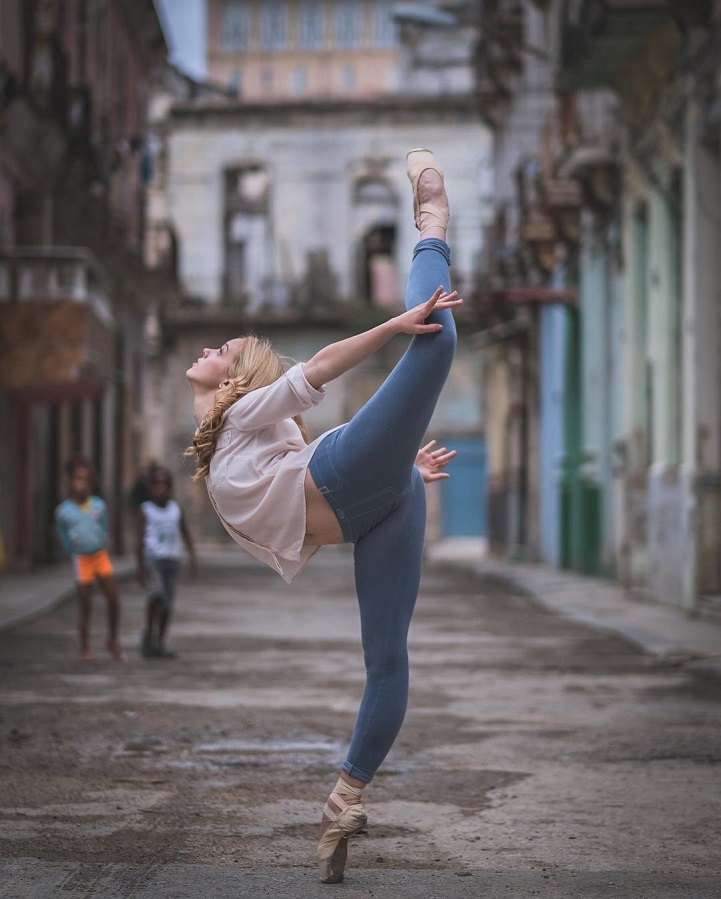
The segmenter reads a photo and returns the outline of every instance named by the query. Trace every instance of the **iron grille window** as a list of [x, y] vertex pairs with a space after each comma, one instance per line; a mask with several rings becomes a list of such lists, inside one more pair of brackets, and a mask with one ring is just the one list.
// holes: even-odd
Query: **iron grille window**
[[355, 49], [361, 46], [362, 40], [362, 6], [354, 0], [339, 0], [335, 13], [335, 45], [341, 49]]
[[287, 41], [287, 4], [278, 0], [264, 0], [261, 9], [261, 20], [260, 24], [261, 40], [261, 46], [263, 50], [276, 51], [284, 49]]
[[226, 0], [223, 11], [221, 30], [221, 42], [223, 50], [232, 52], [249, 50], [250, 41], [250, 10], [248, 0]]
[[395, 23], [392, 12], [392, 4], [386, 0], [379, 0], [374, 4], [373, 17], [373, 42], [376, 47], [386, 48], [395, 46], [396, 40], [396, 30]]
[[301, 4], [299, 11], [298, 28], [298, 44], [300, 48], [308, 50], [319, 49], [323, 47], [324, 39], [323, 16], [323, 4], [317, 0], [310, 0]]

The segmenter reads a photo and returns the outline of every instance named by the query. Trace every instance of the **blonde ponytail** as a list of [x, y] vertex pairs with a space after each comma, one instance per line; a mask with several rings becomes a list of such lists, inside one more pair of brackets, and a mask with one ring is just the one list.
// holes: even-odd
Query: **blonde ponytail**
[[[284, 374], [285, 367], [268, 340], [250, 335], [244, 338], [240, 350], [229, 366], [227, 378], [228, 384], [217, 391], [213, 405], [196, 430], [192, 443], [185, 451], [184, 456], [196, 456], [197, 468], [192, 480], [199, 480], [207, 476], [212, 458], [215, 452], [218, 436], [223, 423], [225, 412], [239, 399], [254, 390], [272, 384]], [[305, 442], [309, 443], [309, 435], [301, 416], [293, 417], [300, 430]]]

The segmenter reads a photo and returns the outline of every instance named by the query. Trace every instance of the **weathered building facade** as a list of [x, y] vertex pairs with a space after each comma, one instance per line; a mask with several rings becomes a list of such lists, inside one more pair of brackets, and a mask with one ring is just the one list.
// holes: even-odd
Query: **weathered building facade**
[[15, 566], [38, 564], [58, 557], [51, 516], [65, 489], [64, 464], [70, 454], [83, 451], [97, 466], [98, 488], [111, 507], [113, 549], [122, 544], [124, 493], [139, 461], [145, 356], [144, 337], [145, 304], [157, 284], [142, 262], [144, 187], [147, 162], [144, 138], [146, 79], [166, 53], [164, 38], [151, 0], [67, 2], [3, 0], [0, 6], [0, 343], [3, 359], [0, 377], [0, 406], [4, 431], [0, 453], [0, 523], [7, 562]]
[[[631, 589], [696, 612], [721, 592], [720, 411], [721, 406], [719, 267], [719, 135], [718, 97], [721, 8], [718, 2], [539, 2], [482, 4], [505, 22], [515, 21], [520, 29], [506, 47], [516, 47], [516, 66], [501, 66], [483, 97], [496, 129], [496, 147], [513, 138], [508, 110], [522, 107], [526, 76], [543, 57], [551, 74], [540, 90], [547, 107], [527, 157], [516, 165], [518, 196], [515, 215], [521, 218], [532, 196], [529, 224], [509, 244], [503, 237], [509, 211], [497, 202], [495, 230], [489, 237], [486, 295], [498, 337], [538, 328], [536, 389], [539, 407], [537, 456], [529, 439], [526, 465], [538, 473], [539, 510], [526, 506], [527, 555], [581, 571], [615, 576]], [[496, 544], [501, 551], [513, 552], [513, 541], [503, 534]], [[497, 403], [513, 408], [508, 389]], [[526, 300], [523, 312], [510, 305], [519, 298]], [[499, 55], [482, 56], [482, 68]], [[524, 262], [533, 253], [535, 269]], [[481, 71], [480, 88], [489, 81]]]

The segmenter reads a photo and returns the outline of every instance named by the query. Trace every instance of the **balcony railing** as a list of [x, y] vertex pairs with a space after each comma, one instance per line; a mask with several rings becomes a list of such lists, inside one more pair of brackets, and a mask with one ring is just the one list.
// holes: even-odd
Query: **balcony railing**
[[36, 247], [0, 247], [0, 309], [6, 304], [68, 301], [84, 304], [91, 308], [98, 319], [110, 328], [113, 323], [113, 314], [111, 304], [111, 286], [109, 277], [103, 268], [88, 249], [81, 247], [61, 247], [40, 246]]

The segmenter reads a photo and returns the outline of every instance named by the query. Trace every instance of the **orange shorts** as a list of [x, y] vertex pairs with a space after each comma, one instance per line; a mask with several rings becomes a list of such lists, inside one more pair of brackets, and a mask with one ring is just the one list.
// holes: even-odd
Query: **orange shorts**
[[95, 553], [75, 556], [76, 578], [78, 583], [82, 585], [87, 585], [93, 583], [95, 577], [106, 578], [112, 576], [114, 572], [109, 556], [105, 550], [101, 550]]

